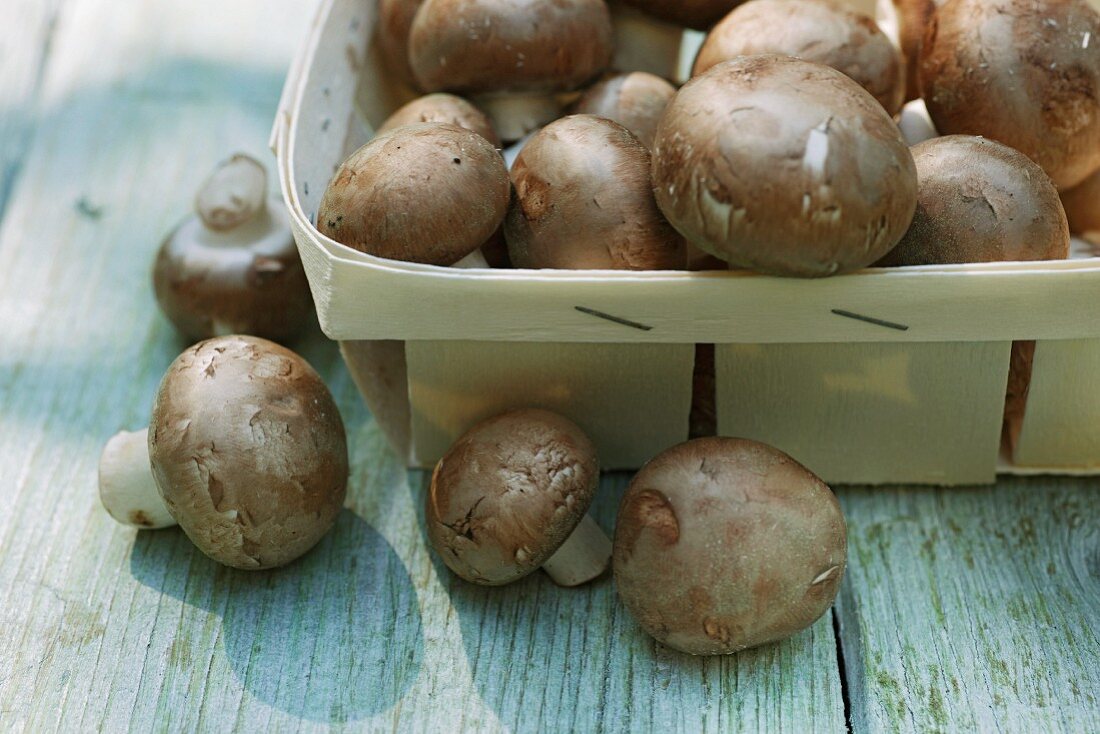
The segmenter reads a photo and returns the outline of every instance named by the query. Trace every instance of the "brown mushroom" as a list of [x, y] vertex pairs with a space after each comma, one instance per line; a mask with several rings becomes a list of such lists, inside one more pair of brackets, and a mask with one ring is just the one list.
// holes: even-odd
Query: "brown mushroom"
[[743, 2], [743, 0], [623, 0], [628, 4], [658, 19], [681, 26], [704, 30], [715, 24], [728, 13]]
[[648, 149], [652, 148], [657, 126], [668, 104], [676, 93], [676, 88], [664, 79], [646, 72], [633, 72], [613, 76], [598, 83], [585, 92], [575, 105], [574, 110], [575, 114], [587, 114], [607, 118], [625, 127]]
[[599, 465], [595, 447], [581, 429], [567, 419], [545, 410], [527, 409], [506, 413], [482, 422], [460, 437], [435, 468], [426, 502], [427, 533], [430, 542], [445, 564], [463, 580], [493, 586], [511, 583], [542, 567], [559, 585], [574, 586], [588, 582], [605, 572], [610, 559], [610, 542], [587, 512], [598, 485]]
[[410, 58], [413, 71], [423, 87], [430, 91], [448, 91], [471, 96], [476, 104], [488, 113], [501, 139], [510, 142], [560, 116], [561, 107], [554, 94], [575, 90], [604, 70], [611, 58], [613, 41], [609, 11], [603, 0], [557, 0], [553, 2], [532, 3], [519, 0], [425, 0], [416, 16], [410, 36]]
[[262, 165], [250, 157], [238, 154], [220, 165], [197, 192], [194, 213], [168, 236], [158, 252], [152, 275], [155, 295], [160, 308], [178, 330], [192, 341], [222, 334], [243, 332], [277, 340], [289, 340], [303, 331], [313, 320], [313, 305], [308, 283], [291, 231], [288, 214], [280, 199], [268, 199], [266, 173]]
[[1063, 259], [1068, 257], [1070, 237], [1066, 218], [1056, 189], [1041, 168], [1020, 152], [999, 143], [979, 137], [954, 135], [930, 139], [911, 148], [918, 174], [918, 205], [910, 227], [898, 246], [879, 261], [878, 265], [889, 266]]
[[418, 84], [409, 62], [409, 37], [414, 18], [423, 0], [378, 0], [376, 35], [376, 42], [386, 69], [408, 87], [418, 88]]
[[510, 184], [503, 160], [496, 148], [482, 136], [451, 124], [424, 123], [402, 126], [372, 140], [350, 156], [337, 171], [322, 199], [317, 220], [318, 231], [338, 242], [371, 255], [398, 260], [450, 266], [481, 247], [500, 226], [507, 211], [510, 195]]
[[684, 28], [680, 25], [663, 21], [626, 4], [623, 0], [609, 0], [608, 5], [611, 13], [614, 35], [614, 54], [611, 66], [614, 70], [624, 73], [645, 72], [667, 79], [679, 79], [681, 52], [684, 41]]
[[1070, 231], [1096, 244], [1100, 244], [1100, 169], [1082, 183], [1069, 190], [1062, 192], [1061, 198], [1068, 220]]
[[[116, 437], [100, 459], [100, 491], [103, 504], [117, 521], [141, 527], [162, 527], [175, 520], [202, 552], [222, 564], [243, 569], [264, 569], [287, 564], [313, 547], [332, 525], [343, 504], [348, 476], [346, 437], [339, 412], [324, 382], [300, 356], [274, 343], [253, 337], [227, 336], [202, 342], [182, 353], [169, 368], [158, 390], [148, 431]], [[140, 440], [147, 435], [145, 452]]]
[[1100, 15], [1083, 0], [954, 0], [937, 9], [924, 37], [920, 59], [920, 83], [927, 106], [937, 129], [943, 134], [972, 134], [991, 138], [1023, 152], [1042, 167], [1060, 189], [1072, 188], [1100, 166]]
[[846, 567], [846, 525], [837, 499], [821, 480], [783, 452], [754, 441], [719, 437], [696, 439], [667, 450], [646, 464], [631, 482], [620, 504], [614, 541], [613, 568], [619, 596], [643, 629], [663, 644], [694, 655], [727, 654], [788, 637], [808, 627], [828, 610], [835, 597]]
[[787, 57], [761, 55], [724, 62], [686, 84], [670, 104], [658, 128], [653, 155], [653, 183], [658, 204], [670, 222], [697, 247], [732, 264], [772, 274], [808, 277], [830, 276], [868, 266], [895, 246], [909, 225], [916, 205], [916, 175], [912, 158], [893, 120], [866, 90], [833, 68]]
[[745, 55], [764, 54], [786, 55], [830, 66], [847, 75], [870, 92], [891, 116], [900, 111], [904, 97], [904, 63], [899, 51], [873, 20], [834, 0], [750, 0], [729, 14], [710, 31], [694, 63], [693, 76], [701, 74], [721, 62]]
[[404, 125], [423, 123], [448, 123], [474, 132], [482, 136], [497, 148], [501, 147], [501, 141], [493, 129], [487, 116], [471, 103], [460, 97], [444, 93], [434, 93], [415, 99], [394, 112], [376, 131], [376, 135], [382, 135]]
[[684, 269], [685, 263], [684, 241], [666, 221], [655, 204], [649, 176], [651, 158], [645, 147], [625, 128], [609, 119], [588, 115], [575, 115], [553, 122], [534, 135], [521, 152], [512, 169], [515, 195], [504, 226], [512, 263], [520, 268], [651, 270]]

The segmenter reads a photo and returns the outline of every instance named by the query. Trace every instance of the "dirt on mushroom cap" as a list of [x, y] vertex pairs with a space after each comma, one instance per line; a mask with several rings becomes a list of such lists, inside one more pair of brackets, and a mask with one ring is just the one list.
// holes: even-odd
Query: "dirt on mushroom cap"
[[700, 75], [718, 63], [743, 55], [768, 54], [788, 55], [829, 66], [847, 75], [870, 92], [892, 116], [899, 111], [904, 99], [904, 63], [899, 51], [873, 20], [833, 0], [751, 0], [737, 8], [711, 30], [694, 63], [693, 75]]
[[348, 457], [344, 427], [337, 408], [323, 381], [301, 357], [274, 343], [252, 337], [232, 336], [204, 341], [182, 353], [167, 371], [157, 394], [149, 433], [150, 460], [158, 489], [176, 520], [199, 549], [222, 564], [244, 569], [264, 569], [282, 565], [305, 553], [329, 530], [343, 505], [348, 475]]
[[385, 258], [450, 266], [478, 248], [491, 237], [503, 221], [510, 199], [510, 181], [500, 153], [484, 137], [455, 125], [426, 123], [403, 126], [372, 140], [350, 156], [338, 170], [327, 189], [320, 205], [317, 226], [321, 233], [358, 250]]
[[877, 264], [888, 266], [1063, 259], [1069, 255], [1070, 233], [1057, 190], [1042, 169], [1022, 153], [997, 142], [977, 137], [956, 135], [931, 139], [912, 147], [919, 178], [918, 206], [910, 228], [897, 246]]
[[508, 584], [538, 569], [566, 540], [584, 516], [594, 496], [600, 471], [594, 445], [574, 423], [549, 411], [531, 409], [510, 412], [485, 421], [464, 434], [437, 464], [426, 500], [427, 533], [431, 543], [446, 565], [463, 579], [486, 585]]
[[726, 654], [784, 638], [809, 626], [827, 610], [835, 597], [846, 566], [846, 526], [836, 498], [823, 482], [787, 455], [757, 442], [728, 438], [702, 438], [674, 447], [654, 458], [635, 476], [621, 502], [616, 530], [613, 561], [617, 588], [625, 605], [644, 629], [664, 644], [690, 654]]
[[829, 67], [786, 57], [763, 55], [723, 62], [688, 83], [670, 104], [660, 124], [653, 153], [653, 183], [658, 204], [670, 222], [696, 246], [735, 265], [778, 275], [818, 277], [854, 270], [870, 264], [890, 250], [907, 230], [916, 205], [917, 181], [913, 160], [895, 123], [874, 98], [850, 78]]
[[1061, 189], [1075, 186], [1100, 165], [1100, 15], [1083, 0], [954, 0], [937, 9], [923, 39], [920, 60], [920, 85], [931, 116], [939, 133], [982, 135], [1018, 149], [1041, 166]]
[[665, 219], [655, 204], [650, 179], [650, 155], [644, 146], [624, 127], [608, 119], [590, 115], [573, 115], [547, 125], [526, 144], [511, 170], [516, 192], [504, 226], [512, 263], [517, 267], [543, 268], [661, 270], [685, 268], [686, 261], [684, 240]]

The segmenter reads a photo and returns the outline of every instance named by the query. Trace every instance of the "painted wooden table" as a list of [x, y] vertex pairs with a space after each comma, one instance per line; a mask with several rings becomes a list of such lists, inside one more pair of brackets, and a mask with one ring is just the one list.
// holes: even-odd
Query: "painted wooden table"
[[[354, 461], [348, 508], [316, 551], [285, 570], [251, 574], [220, 568], [195, 551], [179, 530], [136, 533], [115, 525], [97, 504], [96, 465], [101, 444], [117, 429], [143, 424], [160, 374], [184, 345], [154, 308], [148, 273], [160, 238], [187, 209], [196, 185], [213, 163], [235, 148], [261, 155], [289, 57], [311, 19], [312, 3], [293, 0], [6, 0], [0, 50], [0, 731], [307, 730], [326, 728], [445, 731], [844, 731], [1099, 731], [1100, 725], [1100, 480], [1006, 480], [995, 487], [946, 491], [926, 488], [840, 489], [851, 530], [851, 564], [835, 612], [790, 641], [725, 659], [692, 659], [663, 649], [641, 633], [617, 601], [610, 579], [581, 590], [560, 590], [541, 574], [506, 589], [485, 590], [458, 582], [428, 553], [420, 524], [425, 475], [406, 472], [387, 451], [332, 346], [317, 333], [297, 346], [326, 377], [344, 412]], [[606, 477], [595, 514], [607, 530], [628, 477]]]

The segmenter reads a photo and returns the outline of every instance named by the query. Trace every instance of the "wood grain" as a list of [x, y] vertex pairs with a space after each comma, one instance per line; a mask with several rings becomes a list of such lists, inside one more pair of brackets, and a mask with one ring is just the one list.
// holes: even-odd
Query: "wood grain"
[[1046, 479], [1042, 481], [1004, 478], [996, 487], [964, 490], [898, 489], [889, 492], [854, 488], [839, 493], [849, 520], [849, 568], [837, 605], [852, 707], [852, 730], [863, 732], [1043, 731], [1086, 732], [1100, 727], [1100, 480]]
[[[184, 346], [154, 307], [148, 272], [161, 237], [187, 211], [194, 188], [215, 161], [237, 148], [259, 155], [292, 47], [308, 23], [310, 9], [295, 0], [256, 0], [130, 3], [125, 13], [105, 0], [74, 0], [62, 9], [33, 127], [37, 129], [0, 232], [0, 627], [0, 730], [14, 731], [274, 730], [558, 731], [675, 728], [723, 731], [810, 722], [820, 732], [844, 729], [834, 638], [828, 619], [792, 641], [735, 659], [696, 661], [660, 650], [625, 615], [608, 580], [577, 593], [560, 590], [541, 574], [503, 593], [463, 585], [437, 566], [423, 541], [420, 525], [423, 475], [406, 473], [364, 408], [334, 346], [316, 334], [296, 346], [329, 381], [348, 425], [354, 467], [348, 506], [331, 534], [301, 562], [281, 571], [247, 574], [218, 567], [197, 553], [178, 529], [141, 533], [116, 525], [99, 506], [95, 486], [97, 454], [109, 434], [147, 421], [150, 399], [164, 369]], [[606, 480], [595, 515], [609, 529], [624, 477]]]

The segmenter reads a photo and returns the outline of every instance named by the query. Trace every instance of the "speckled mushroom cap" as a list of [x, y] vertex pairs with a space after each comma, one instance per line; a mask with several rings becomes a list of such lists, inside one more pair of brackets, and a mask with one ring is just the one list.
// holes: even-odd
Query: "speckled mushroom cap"
[[870, 264], [894, 247], [909, 226], [916, 204], [916, 173], [912, 158], [895, 123], [874, 97], [844, 74], [825, 66], [787, 57], [760, 55], [722, 62], [684, 86], [669, 106], [658, 129], [653, 154], [653, 183], [658, 204], [669, 221], [697, 247], [734, 265], [777, 275], [819, 277], [855, 270]]
[[634, 134], [647, 149], [652, 148], [657, 126], [668, 104], [676, 93], [676, 87], [660, 77], [646, 72], [632, 72], [612, 76], [598, 83], [585, 92], [575, 105], [574, 112], [578, 114], [588, 114], [606, 118], [618, 123]]
[[265, 210], [248, 222], [228, 231], [216, 231], [204, 226], [201, 218], [191, 217], [173, 231], [161, 246], [154, 264], [153, 281], [155, 296], [163, 312], [187, 338], [197, 340], [228, 333], [248, 333], [276, 340], [289, 339], [302, 332], [314, 318], [313, 303], [305, 273], [293, 238], [287, 213], [281, 201], [272, 199]]
[[693, 76], [703, 73], [718, 63], [743, 55], [770, 54], [788, 55], [832, 67], [847, 75], [870, 92], [891, 115], [897, 114], [903, 104], [905, 91], [904, 62], [899, 51], [873, 20], [833, 0], [751, 0], [737, 8], [714, 27], [708, 35], [694, 63]]
[[625, 3], [661, 20], [683, 26], [703, 30], [712, 26], [744, 0], [624, 0]]
[[264, 569], [284, 565], [311, 549], [329, 529], [343, 506], [348, 476], [348, 460], [344, 428], [337, 408], [323, 381], [301, 357], [277, 344], [253, 337], [229, 336], [203, 341], [181, 354], [169, 368], [156, 395], [149, 432], [149, 453], [154, 479], [168, 509], [195, 545], [215, 561], [241, 569]]
[[619, 596], [640, 625], [660, 642], [680, 651], [698, 655], [726, 654], [788, 637], [814, 623], [833, 602], [846, 567], [846, 525], [836, 498], [822, 481], [784, 453], [760, 443], [734, 438], [702, 438], [668, 449], [645, 465], [632, 481], [621, 502], [614, 541], [613, 567]]
[[482, 422], [462, 436], [436, 465], [426, 503], [427, 532], [430, 542], [447, 566], [462, 579], [485, 585], [505, 585], [536, 571], [567, 539], [585, 515], [595, 495], [600, 472], [595, 447], [579, 427], [563, 417], [545, 410], [528, 409], [510, 412]]
[[555, 121], [538, 132], [524, 147], [512, 167], [515, 195], [504, 226], [512, 264], [519, 268], [651, 270], [683, 269], [686, 265], [684, 240], [668, 223], [656, 206], [650, 181], [650, 155], [644, 146], [625, 128], [609, 119], [588, 115], [575, 115]]
[[370, 141], [342, 163], [325, 193], [318, 212], [318, 230], [324, 235], [360, 251], [385, 258], [438, 265], [452, 265], [487, 242], [503, 221], [510, 200], [510, 182], [502, 157], [492, 143], [474, 132], [449, 124], [422, 123], [399, 127]]
[[1020, 150], [1041, 166], [1060, 189], [1074, 187], [1100, 166], [1100, 15], [1083, 0], [953, 0], [936, 10], [924, 37], [920, 59], [920, 82], [930, 115], [941, 134], [970, 134], [988, 137]]
[[612, 29], [608, 8], [603, 0], [555, 0], [551, 2], [528, 0], [425, 0], [416, 16], [410, 35], [410, 59], [415, 75], [425, 90], [465, 93], [515, 92], [549, 92], [573, 90], [598, 74], [609, 64], [613, 50]]
[[885, 266], [1064, 259], [1068, 257], [1070, 238], [1067, 221], [1056, 188], [1042, 169], [1019, 151], [980, 137], [955, 135], [931, 139], [912, 147], [919, 180], [918, 206], [910, 228], [897, 247], [878, 263]]
[[413, 21], [423, 0], [378, 0], [378, 11], [376, 31], [376, 41], [387, 70], [394, 74], [407, 85], [416, 88], [417, 82], [410, 65], [409, 56], [409, 38]]
[[1083, 235], [1088, 233], [1091, 238], [1096, 239], [1100, 238], [1100, 169], [1082, 183], [1070, 190], [1062, 192], [1061, 197], [1068, 220], [1071, 232]]
[[405, 125], [420, 123], [445, 123], [452, 124], [479, 134], [496, 147], [500, 148], [501, 142], [487, 116], [471, 103], [460, 97], [445, 93], [433, 93], [411, 101], [394, 112], [377, 130], [378, 136]]

